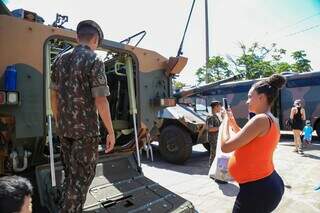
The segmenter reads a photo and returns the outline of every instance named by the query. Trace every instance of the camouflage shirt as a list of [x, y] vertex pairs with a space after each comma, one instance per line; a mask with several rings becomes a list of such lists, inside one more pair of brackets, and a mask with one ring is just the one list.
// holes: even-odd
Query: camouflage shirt
[[[208, 129], [214, 127], [219, 127], [221, 123], [221, 122], [218, 116], [215, 113], [213, 114], [207, 118]], [[218, 132], [219, 131], [213, 132], [209, 132], [208, 130], [208, 139], [209, 143], [212, 142], [216, 143], [217, 142]]]
[[58, 135], [60, 136], [77, 139], [99, 135], [99, 122], [94, 97], [103, 96], [107, 96], [110, 94], [105, 73], [105, 69], [103, 61], [87, 46], [83, 45], [78, 45], [73, 49], [59, 56], [52, 65], [51, 83], [50, 88], [58, 92], [58, 108], [59, 118], [57, 124]]

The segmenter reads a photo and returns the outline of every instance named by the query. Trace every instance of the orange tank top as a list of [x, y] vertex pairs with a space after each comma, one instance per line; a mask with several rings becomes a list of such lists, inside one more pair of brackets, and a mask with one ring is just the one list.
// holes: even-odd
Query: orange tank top
[[236, 150], [230, 159], [228, 165], [229, 173], [237, 182], [241, 184], [261, 179], [270, 175], [274, 171], [273, 158], [273, 153], [279, 141], [280, 137], [280, 133], [274, 121], [268, 116], [269, 120], [271, 121], [271, 125], [269, 131], [263, 136], [257, 137], [247, 144], [240, 148]]

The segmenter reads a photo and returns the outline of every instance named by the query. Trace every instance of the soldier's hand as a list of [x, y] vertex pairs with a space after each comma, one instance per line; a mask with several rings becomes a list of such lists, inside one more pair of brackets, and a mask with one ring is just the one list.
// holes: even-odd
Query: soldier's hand
[[106, 138], [106, 148], [105, 153], [108, 153], [113, 150], [115, 143], [115, 138], [114, 134], [108, 134], [108, 136]]
[[220, 113], [221, 113], [221, 118], [224, 119], [224, 117], [225, 117], [227, 113], [225, 109], [223, 108]]

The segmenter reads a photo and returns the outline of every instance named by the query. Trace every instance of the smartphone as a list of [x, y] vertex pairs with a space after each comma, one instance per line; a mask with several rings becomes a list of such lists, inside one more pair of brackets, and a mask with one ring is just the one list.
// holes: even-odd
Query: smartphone
[[229, 106], [227, 98], [223, 98], [223, 108], [224, 106], [225, 110], [229, 110], [230, 108], [230, 106]]

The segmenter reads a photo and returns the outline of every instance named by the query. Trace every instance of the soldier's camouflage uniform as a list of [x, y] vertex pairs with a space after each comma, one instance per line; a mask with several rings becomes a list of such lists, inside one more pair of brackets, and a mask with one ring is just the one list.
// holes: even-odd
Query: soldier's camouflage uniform
[[61, 157], [65, 173], [65, 177], [62, 208], [61, 212], [81, 212], [85, 201], [88, 189], [95, 175], [95, 170], [98, 157], [98, 145], [100, 141], [99, 134], [99, 124], [97, 111], [95, 105], [95, 97], [102, 96], [107, 96], [110, 94], [103, 62], [87, 45], [77, 45], [74, 49], [63, 54], [56, 59], [52, 66], [51, 84], [50, 88], [58, 92], [58, 120], [56, 125], [61, 144]]
[[[214, 132], [210, 132], [208, 131], [208, 139], [210, 146], [210, 151], [209, 164], [210, 167], [213, 162], [216, 154], [217, 139], [218, 137], [218, 131]], [[221, 123], [221, 122], [218, 116], [214, 113], [212, 115], [208, 116], [207, 121], [208, 126], [208, 130], [214, 127], [219, 127]]]

